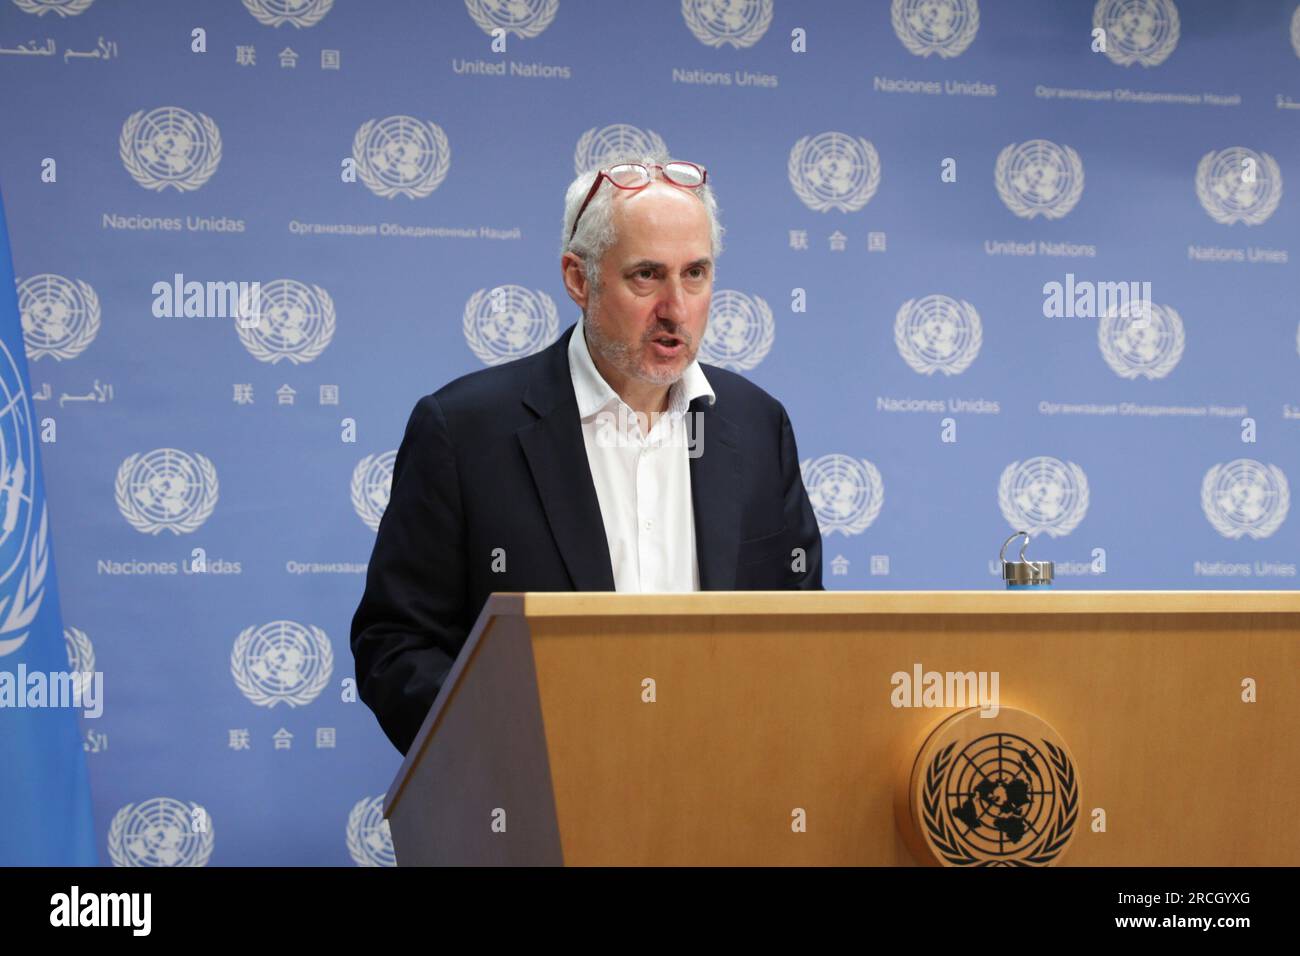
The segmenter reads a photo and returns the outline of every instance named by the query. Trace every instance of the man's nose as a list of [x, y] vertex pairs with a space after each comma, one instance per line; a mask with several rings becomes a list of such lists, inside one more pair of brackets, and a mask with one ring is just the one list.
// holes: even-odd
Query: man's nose
[[675, 322], [683, 322], [686, 316], [687, 294], [683, 280], [679, 275], [668, 279], [663, 292], [657, 315], [670, 318]]

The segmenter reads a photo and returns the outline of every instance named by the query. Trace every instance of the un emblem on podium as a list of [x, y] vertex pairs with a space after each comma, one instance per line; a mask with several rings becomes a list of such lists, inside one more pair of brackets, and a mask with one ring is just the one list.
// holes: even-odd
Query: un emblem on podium
[[898, 822], [919, 860], [940, 866], [1050, 866], [1058, 862], [1078, 828], [1079, 782], [1073, 760], [1064, 741], [1050, 725], [1028, 712], [1003, 707], [994, 718], [982, 717], [979, 708], [968, 708], [949, 717], [926, 738], [906, 780], [906, 796], [898, 801]]

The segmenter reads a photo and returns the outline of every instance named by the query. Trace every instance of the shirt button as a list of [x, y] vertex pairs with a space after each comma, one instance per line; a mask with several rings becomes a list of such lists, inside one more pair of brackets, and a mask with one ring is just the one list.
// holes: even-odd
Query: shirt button
[[652, 529], [653, 524], [653, 520], [646, 519], [643, 525], [644, 529], [648, 531]]

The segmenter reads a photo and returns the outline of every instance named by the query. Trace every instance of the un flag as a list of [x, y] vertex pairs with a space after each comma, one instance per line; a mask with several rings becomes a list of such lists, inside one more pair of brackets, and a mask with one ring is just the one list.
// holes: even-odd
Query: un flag
[[102, 681], [93, 673], [74, 671], [64, 639], [39, 453], [40, 422], [35, 419], [5, 216], [0, 200], [0, 865], [93, 865], [97, 863], [88, 773], [78, 720], [102, 710]]

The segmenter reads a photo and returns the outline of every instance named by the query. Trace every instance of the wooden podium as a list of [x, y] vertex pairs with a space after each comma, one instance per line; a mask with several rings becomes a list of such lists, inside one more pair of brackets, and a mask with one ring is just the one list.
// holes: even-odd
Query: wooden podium
[[[1298, 865], [1300, 854], [1300, 591], [874, 592], [704, 592], [684, 594], [549, 593], [497, 594], [489, 600], [387, 795], [385, 807], [399, 864], [740, 865]], [[971, 675], [987, 675], [1000, 711], [973, 699]]]

